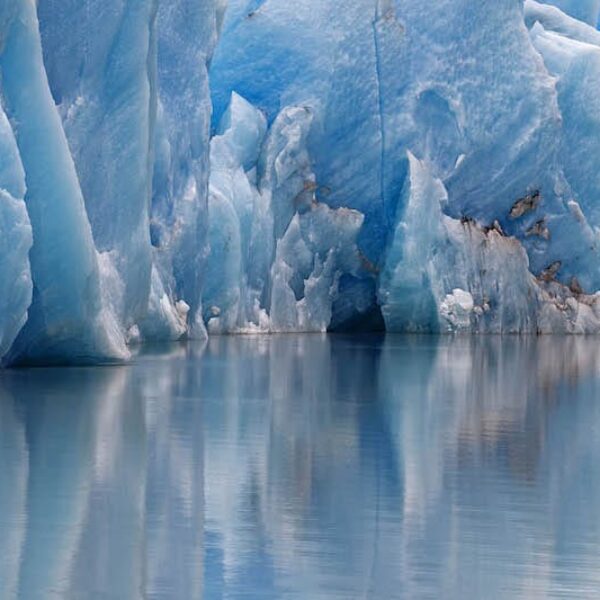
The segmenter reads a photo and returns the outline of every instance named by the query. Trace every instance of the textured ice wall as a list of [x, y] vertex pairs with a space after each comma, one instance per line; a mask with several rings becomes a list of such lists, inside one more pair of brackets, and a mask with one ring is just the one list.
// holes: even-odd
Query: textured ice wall
[[490, 227], [483, 228], [471, 219], [456, 220], [444, 214], [443, 210], [448, 201], [448, 194], [441, 180], [434, 177], [426, 164], [409, 155], [409, 173], [403, 195], [404, 210], [399, 211], [400, 216], [391, 239], [386, 262], [380, 281], [380, 300], [388, 331], [398, 331], [516, 333], [526, 331], [545, 333], [580, 333], [600, 331], [600, 294], [587, 295], [557, 282], [552, 267], [536, 278], [530, 271], [528, 256], [519, 241], [506, 235], [497, 221]]
[[103, 255], [106, 276], [118, 275], [119, 280], [108, 297], [123, 327], [127, 328], [146, 313], [150, 286], [151, 254], [149, 227], [149, 205], [152, 187], [154, 125], [156, 120], [155, 20], [158, 0], [129, 2], [100, 0], [40, 0], [38, 4], [45, 63], [54, 99], [58, 106], [80, 183], [96, 246]]
[[326, 331], [332, 320], [333, 305], [339, 294], [339, 280], [345, 274], [355, 274], [361, 269], [361, 262], [356, 240], [364, 219], [359, 212], [344, 208], [334, 209], [316, 200], [316, 183], [306, 142], [313, 120], [313, 112], [305, 107], [290, 106], [283, 109], [268, 129], [265, 116], [235, 92], [211, 145], [211, 170], [209, 200], [209, 255], [204, 296], [204, 310], [209, 332], [218, 333], [241, 331]]
[[0, 66], [3, 104], [11, 122], [25, 174], [27, 190], [25, 200], [33, 231], [33, 245], [30, 256], [34, 286], [33, 303], [29, 309], [28, 318], [9, 354], [9, 362], [71, 360], [75, 362], [109, 360], [126, 357], [127, 351], [111, 315], [102, 302], [98, 261], [80, 187], [59, 116], [51, 96], [44, 68], [35, 3], [30, 0], [0, 3], [1, 31]]
[[[355, 207], [366, 215], [367, 223], [360, 240], [370, 259], [377, 260], [385, 246], [386, 218], [393, 213], [404, 178], [403, 151], [407, 148], [433, 164], [437, 174], [447, 177], [455, 173], [457, 160], [462, 157], [456, 210], [471, 202], [483, 213], [504, 193], [509, 203], [506, 187], [526, 186], [542, 166], [551, 150], [551, 136], [559, 118], [551, 82], [528, 38], [519, 4], [505, 1], [474, 6], [468, 2], [442, 2], [433, 19], [428, 5], [411, 0], [342, 2], [302, 0], [292, 6], [282, 0], [258, 3], [251, 12], [244, 1], [232, 0], [211, 72], [215, 117], [218, 121], [233, 89], [264, 111], [272, 121], [283, 106], [291, 104], [312, 106], [317, 120], [310, 141], [318, 183], [317, 195], [331, 204]], [[479, 188], [485, 191], [485, 202], [474, 197]]]
[[167, 323], [170, 337], [179, 337], [186, 332], [195, 337], [206, 335], [200, 306], [207, 252], [209, 152], [210, 123], [212, 111], [208, 80], [208, 65], [215, 47], [225, 7], [223, 0], [210, 0], [203, 2], [192, 0], [160, 1], [157, 21], [158, 57], [157, 64], [158, 124], [155, 135], [155, 156], [151, 218], [151, 231], [156, 273], [154, 277], [150, 312], [142, 327], [145, 338], [154, 337], [150, 325], [157, 320], [166, 322], [152, 307], [160, 302], [168, 317]]
[[577, 19], [587, 23], [595, 27], [598, 23], [600, 11], [600, 0], [547, 0], [546, 3], [554, 5], [558, 7], [564, 12], [572, 16]]
[[5, 355], [25, 322], [32, 295], [32, 285], [28, 253], [32, 244], [32, 236], [30, 223], [23, 200], [25, 193], [25, 176], [12, 130], [4, 112], [0, 107], [0, 359]]
[[58, 105], [78, 171], [98, 250], [102, 253], [107, 294], [125, 330], [138, 323], [145, 338], [178, 338], [190, 329], [203, 329], [198, 319], [203, 259], [206, 253], [208, 143], [211, 108], [206, 65], [214, 48], [221, 6], [215, 1], [201, 3], [185, 0], [110, 1], [42, 0], [39, 5], [46, 64], [54, 97]]
[[157, 0], [96, 2], [42, 0], [38, 5], [46, 68], [77, 170], [102, 267], [103, 293], [128, 339], [176, 339], [188, 333], [202, 335], [204, 328], [199, 310], [203, 267], [206, 254], [208, 147], [211, 107], [208, 87], [207, 64], [215, 44], [223, 8], [220, 2], [164, 1]]
[[[127, 358], [126, 340], [171, 339], [204, 331], [200, 308], [203, 267], [207, 253], [208, 146], [211, 108], [206, 67], [215, 44], [224, 7], [219, 0], [201, 3], [184, 0], [172, 2], [154, 0], [98, 2], [94, 1], [23, 0], [0, 2], [0, 58], [2, 103], [10, 122], [2, 126], [3, 174], [13, 180], [0, 182], [3, 190], [1, 213], [3, 259], [0, 266], [0, 357], [22, 329], [5, 362], [97, 362]], [[30, 219], [34, 245], [29, 255], [33, 282], [33, 301], [27, 256], [31, 241]], [[7, 169], [22, 174], [18, 185]]]
[[4, 115], [0, 112], [0, 217], [0, 352], [6, 362], [94, 362], [125, 359], [127, 341], [165, 339], [237, 331], [282, 331], [369, 328], [385, 325], [394, 330], [471, 331], [597, 331], [596, 293], [600, 288], [599, 132], [600, 35], [595, 28], [600, 7], [597, 1], [568, 2], [439, 0], [435, 10], [416, 0], [242, 0], [198, 2], [194, 0], [0, 0], [0, 90]]
[[[365, 215], [357, 240], [362, 265], [338, 286], [330, 326], [355, 323], [379, 303], [387, 319], [387, 328], [446, 330], [447, 318], [458, 302], [445, 272], [455, 266], [465, 293], [483, 300], [471, 310], [486, 308], [486, 317], [450, 322], [449, 329], [500, 331], [597, 330], [596, 322], [580, 304], [590, 307], [600, 286], [596, 170], [593, 49], [588, 48], [588, 57], [553, 65], [543, 44], [533, 7], [553, 19], [561, 37], [574, 29], [591, 44], [597, 31], [553, 7], [527, 2], [524, 16], [522, 5], [508, 0], [490, 3], [443, 1], [432, 16], [429, 5], [411, 0], [337, 2], [302, 0], [292, 6], [282, 0], [250, 3], [232, 0], [211, 70], [215, 128], [226, 108], [230, 93], [236, 90], [264, 113], [271, 124], [285, 105], [306, 106], [314, 117], [305, 142], [312, 165], [316, 201], [332, 207], [350, 207]], [[412, 233], [415, 263], [406, 263], [397, 229], [411, 205], [431, 202], [432, 198], [411, 196], [407, 152], [441, 185], [445, 199], [437, 220], [446, 233], [430, 232], [417, 220]], [[576, 315], [547, 316], [548, 306], [564, 306], [569, 297], [586, 315], [583, 326]], [[593, 23], [598, 11], [594, 3], [572, 3], [567, 9]], [[436, 268], [430, 252], [440, 235], [449, 237]], [[413, 268], [416, 263], [434, 268], [429, 279], [418, 280]], [[411, 305], [424, 312], [415, 320]], [[494, 302], [483, 301], [494, 287]], [[378, 279], [381, 287], [376, 297], [373, 280]], [[432, 295], [434, 310], [424, 311]], [[479, 271], [488, 273], [482, 283]]]

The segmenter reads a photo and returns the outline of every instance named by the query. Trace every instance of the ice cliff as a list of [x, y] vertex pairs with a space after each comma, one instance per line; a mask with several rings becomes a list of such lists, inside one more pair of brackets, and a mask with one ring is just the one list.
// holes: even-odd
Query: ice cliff
[[108, 362], [126, 360], [130, 343], [236, 332], [322, 331], [385, 328], [391, 331], [592, 333], [600, 331], [600, 103], [599, 0], [495, 1], [440, 0], [435, 9], [417, 0], [234, 0], [101, 0], [0, 0], [0, 356], [5, 364]]

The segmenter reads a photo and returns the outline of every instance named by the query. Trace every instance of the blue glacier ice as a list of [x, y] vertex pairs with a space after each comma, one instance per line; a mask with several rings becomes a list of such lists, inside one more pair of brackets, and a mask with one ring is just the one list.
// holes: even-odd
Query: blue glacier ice
[[9, 362], [32, 361], [87, 361], [122, 359], [128, 355], [110, 312], [104, 304], [100, 284], [99, 262], [74, 165], [57, 109], [52, 99], [42, 59], [42, 52], [35, 4], [29, 0], [2, 2], [1, 22], [2, 45], [0, 59], [3, 103], [12, 126], [25, 174], [26, 192], [25, 199], [33, 233], [33, 246], [29, 255], [33, 280], [33, 297], [27, 319], [8, 355]]
[[31, 227], [23, 199], [25, 195], [25, 176], [12, 130], [4, 112], [0, 108], [0, 359], [7, 353], [27, 318], [27, 311], [31, 303], [32, 295], [32, 281], [28, 254], [32, 244]]
[[440, 0], [435, 9], [415, 0], [209, 0], [0, 0], [0, 356], [5, 364], [46, 363], [94, 363], [127, 360], [131, 343], [228, 333], [370, 329], [397, 331], [528, 333], [591, 333], [600, 330], [600, 196], [599, 139], [600, 41], [598, 0], [500, 0], [492, 3]]
[[76, 169], [97, 250], [101, 254], [106, 276], [119, 278], [110, 286], [114, 292], [108, 296], [114, 312], [123, 327], [130, 327], [145, 313], [148, 301], [152, 260], [148, 208], [152, 187], [153, 158], [152, 143], [156, 118], [156, 70], [150, 57], [156, 46], [153, 22], [156, 17], [155, 1], [129, 2], [41, 0], [38, 5], [46, 69], [54, 99], [58, 107]]
[[[108, 297], [121, 325], [127, 331], [140, 327], [143, 338], [178, 338], [188, 330], [187, 317], [196, 318], [200, 297], [202, 258], [205, 251], [206, 203], [210, 109], [206, 64], [215, 42], [220, 9], [215, 2], [198, 3], [189, 0], [128, 2], [42, 0], [39, 5], [46, 64], [55, 101], [58, 105], [78, 173], [97, 248], [102, 255]], [[100, 22], [102, 34], [96, 34]]]
[[[205, 337], [201, 303], [207, 256], [209, 152], [210, 124], [212, 109], [208, 79], [208, 66], [215, 48], [225, 8], [225, 0], [207, 0], [203, 2], [192, 0], [160, 0], [158, 4], [157, 26], [157, 77], [158, 111], [154, 145], [154, 167], [151, 209], [151, 232], [155, 269], [160, 274], [161, 288], [159, 293], [164, 307], [170, 303], [168, 319], [171, 339], [183, 336]], [[162, 319], [151, 309], [141, 329], [146, 338], [153, 338], [148, 328], [149, 321]], [[153, 286], [151, 305], [156, 303], [157, 294]]]
[[[531, 17], [534, 7], [594, 37], [595, 30], [554, 7], [504, 1], [487, 4], [444, 2], [437, 8], [441, 17], [432, 19], [428, 5], [408, 0], [381, 2], [301, 2], [293, 5], [275, 0], [251, 6], [232, 0], [210, 73], [216, 123], [232, 90], [242, 94], [274, 121], [283, 104], [306, 105], [313, 113], [313, 127], [306, 140], [315, 175], [315, 198], [329, 206], [354, 208], [365, 216], [357, 242], [364, 263], [347, 298], [340, 291], [345, 319], [352, 321], [360, 299], [380, 305], [388, 329], [496, 331], [595, 331], [594, 294], [600, 285], [595, 184], [593, 114], [590, 79], [574, 75], [561, 87], [556, 71], [536, 41], [543, 17]], [[414, 203], [431, 202], [406, 191], [413, 183], [417, 163], [442, 187], [444, 199], [441, 210], [430, 205], [442, 229], [460, 223], [468, 234], [430, 232], [416, 215], [406, 219]], [[481, 301], [468, 310], [487, 310], [485, 318], [447, 319], [456, 306], [455, 289]], [[420, 279], [412, 259], [434, 272]], [[462, 277], [445, 277], [445, 271], [456, 267], [459, 260]], [[433, 266], [432, 245], [441, 248], [438, 268]], [[378, 282], [377, 296], [369, 296], [373, 271]], [[506, 266], [508, 255], [516, 259], [516, 272]], [[586, 20], [593, 22], [595, 5], [589, 4]], [[571, 300], [578, 316], [571, 314], [566, 301]], [[583, 135], [587, 141], [582, 148], [576, 141]], [[421, 217], [433, 227], [431, 214]], [[478, 270], [487, 270], [483, 283]], [[447, 234], [452, 241], [440, 243]], [[414, 258], [403, 256], [410, 249]]]
[[332, 320], [333, 305], [338, 296], [340, 278], [346, 274], [357, 274], [361, 268], [361, 258], [357, 245], [357, 237], [363, 222], [362, 213], [346, 208], [333, 208], [316, 200], [316, 183], [306, 142], [313, 120], [312, 111], [306, 107], [291, 106], [283, 108], [268, 130], [266, 116], [234, 92], [217, 134], [211, 142], [211, 170], [209, 194], [209, 238], [210, 250], [203, 303], [209, 332], [222, 333], [241, 331], [326, 331]]
[[559, 8], [565, 13], [574, 17], [577, 19], [595, 27], [598, 24], [600, 12], [600, 0], [548, 0], [546, 4], [552, 4]]
[[387, 328], [393, 331], [516, 333], [525, 331], [575, 333], [600, 332], [600, 294], [590, 296], [580, 293], [575, 297], [568, 288], [553, 280], [549, 273], [537, 278], [530, 272], [528, 257], [522, 245], [514, 238], [507, 237], [497, 221], [489, 228], [483, 228], [474, 221], [465, 219], [458, 220], [445, 215], [443, 211], [448, 202], [448, 193], [441, 180], [434, 177], [428, 165], [409, 154], [409, 174], [402, 204], [406, 207], [400, 214], [390, 244], [385, 266], [380, 279], [380, 301]]

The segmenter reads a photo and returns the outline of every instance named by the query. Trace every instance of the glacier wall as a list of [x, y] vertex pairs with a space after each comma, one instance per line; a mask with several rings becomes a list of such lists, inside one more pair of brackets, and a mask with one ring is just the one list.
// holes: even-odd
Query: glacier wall
[[600, 331], [600, 262], [599, 249], [600, 41], [598, 0], [501, 0], [491, 3], [439, 0], [435, 16], [428, 5], [411, 0], [209, 0], [0, 0], [0, 357], [5, 364], [109, 362], [127, 360], [131, 343], [227, 333], [385, 329], [396, 331], [527, 333]]
[[5, 113], [0, 108], [0, 357], [7, 353], [27, 318], [27, 311], [32, 299], [32, 287], [31, 272], [28, 254], [32, 244], [31, 226], [24, 202], [25, 188], [25, 175], [14, 136]]
[[0, 267], [0, 355], [6, 364], [37, 363], [94, 363], [128, 359], [127, 343], [142, 339], [177, 339], [186, 334], [205, 333], [199, 309], [207, 240], [208, 144], [211, 112], [207, 68], [224, 10], [222, 2], [160, 1], [7, 0], [0, 2], [0, 58], [2, 107], [0, 115], [2, 260]]
[[25, 200], [33, 234], [33, 245], [29, 254], [33, 284], [33, 299], [28, 311], [28, 319], [10, 350], [10, 361], [61, 361], [67, 356], [76, 361], [125, 357], [126, 349], [102, 300], [98, 259], [77, 176], [59, 115], [51, 96], [43, 63], [35, 2], [28, 0], [18, 0], [2, 4], [0, 65], [3, 105], [10, 120], [24, 171], [26, 188]]
[[291, 6], [283, 0], [250, 3], [231, 0], [210, 73], [216, 130], [233, 91], [241, 95], [262, 111], [271, 127], [284, 106], [302, 106], [311, 112], [313, 123], [305, 142], [312, 166], [315, 201], [336, 208], [350, 208], [365, 216], [356, 240], [360, 267], [339, 275], [329, 328], [369, 321], [380, 310], [388, 331], [598, 332], [597, 293], [599, 286], [596, 144], [595, 58], [598, 50], [597, 2], [545, 4], [507, 0], [492, 3], [440, 2], [433, 18], [428, 5], [410, 0], [343, 2], [303, 0]]
[[547, 4], [551, 4], [561, 9], [563, 12], [595, 27], [598, 24], [600, 11], [600, 0], [548, 0]]
[[313, 112], [304, 106], [289, 106], [282, 109], [268, 129], [265, 116], [241, 97], [233, 92], [231, 102], [211, 143], [209, 202], [209, 257], [203, 301], [206, 321], [211, 333], [255, 331], [326, 331], [332, 320], [333, 306], [339, 294], [339, 281], [345, 275], [355, 275], [361, 271], [361, 258], [357, 245], [357, 238], [364, 220], [362, 213], [348, 208], [334, 208], [317, 201], [315, 179], [306, 142], [313, 122]]
[[[151, 57], [156, 44], [153, 22], [156, 17], [156, 1], [128, 2], [41, 0], [38, 5], [46, 68], [53, 97], [57, 105], [75, 165], [96, 247], [102, 258], [104, 277], [118, 278], [108, 299], [120, 324], [129, 327], [145, 313], [149, 293], [152, 262], [148, 207], [151, 191], [153, 164], [152, 142], [156, 117], [156, 70]], [[99, 15], [102, 15], [102, 28], [99, 36]]]

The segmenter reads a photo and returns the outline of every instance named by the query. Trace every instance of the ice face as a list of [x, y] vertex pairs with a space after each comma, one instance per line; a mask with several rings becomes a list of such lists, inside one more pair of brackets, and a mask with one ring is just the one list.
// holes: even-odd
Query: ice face
[[308, 142], [319, 186], [317, 196], [333, 206], [346, 206], [360, 210], [367, 217], [360, 244], [370, 260], [377, 261], [385, 244], [386, 218], [393, 214], [407, 169], [403, 160], [406, 149], [434, 164], [436, 174], [453, 180], [449, 190], [454, 212], [469, 208], [483, 218], [502, 201], [510, 208], [512, 196], [531, 185], [552, 149], [552, 136], [559, 119], [551, 82], [527, 36], [518, 4], [504, 1], [474, 8], [471, 3], [444, 2], [439, 8], [440, 19], [431, 19], [428, 6], [411, 0], [388, 1], [318, 2], [304, 0], [292, 6], [282, 0], [261, 3], [250, 13], [242, 1], [231, 2], [221, 39], [212, 65], [211, 78], [216, 119], [220, 118], [232, 90], [240, 93], [273, 119], [285, 103], [312, 107], [316, 123]]
[[[227, 13], [223, 33], [211, 70], [215, 124], [224, 111], [230, 91], [238, 91], [274, 121], [285, 103], [307, 107], [314, 117], [306, 143], [314, 174], [315, 198], [328, 206], [357, 208], [365, 217], [357, 239], [364, 266], [348, 286], [340, 285], [337, 293], [347, 297], [336, 301], [331, 324], [354, 320], [358, 309], [376, 303], [367, 271], [382, 272], [380, 293], [399, 306], [412, 306], [409, 289], [426, 296], [427, 283], [413, 281], [414, 274], [404, 256], [394, 254], [396, 216], [408, 209], [406, 151], [410, 152], [444, 188], [443, 216], [452, 218], [446, 225], [473, 223], [482, 245], [490, 245], [494, 252], [477, 257], [478, 246], [461, 242], [451, 260], [476, 263], [514, 254], [521, 269], [516, 274], [498, 263], [491, 272], [508, 287], [512, 277], [553, 278], [561, 286], [593, 294], [600, 286], [595, 210], [595, 161], [593, 103], [586, 101], [595, 85], [593, 74], [584, 78], [571, 67], [571, 73], [557, 82], [557, 75], [533, 30], [534, 10], [587, 38], [587, 43], [598, 34], [593, 29], [553, 7], [527, 1], [525, 11], [516, 3], [505, 1], [475, 7], [466, 2], [442, 3], [439, 19], [431, 18], [429, 6], [409, 0], [335, 3], [303, 1], [292, 5], [278, 0], [250, 5], [233, 0]], [[477, 322], [468, 321], [467, 329], [532, 331], [540, 327], [535, 306], [526, 315], [508, 290], [491, 308], [499, 313]], [[412, 328], [410, 315], [394, 310], [394, 329]], [[415, 257], [425, 266], [430, 262], [427, 243], [422, 243]], [[398, 259], [404, 267], [394, 284], [390, 273], [390, 262]], [[419, 317], [420, 327], [438, 329], [437, 308], [430, 321]], [[466, 292], [475, 297], [474, 281], [462, 281]], [[584, 12], [594, 21], [595, 4], [589, 3]], [[586, 58], [586, 75], [594, 59]], [[284, 226], [290, 214], [282, 214]]]
[[[373, 25], [375, 9], [372, 1], [346, 2], [318, 2], [303, 0], [293, 4], [277, 1], [255, 3], [249, 9], [246, 2], [234, 1], [229, 4], [221, 39], [211, 67], [211, 87], [213, 92], [215, 123], [219, 120], [228, 103], [231, 92], [236, 91], [264, 112], [271, 123], [285, 106], [293, 106], [311, 108], [315, 125], [310, 132], [309, 151], [314, 161], [318, 199], [334, 207], [343, 206], [356, 209], [366, 215], [368, 232], [363, 234], [363, 245], [374, 261], [382, 247], [384, 232], [381, 227], [382, 202], [381, 195], [381, 122]], [[381, 235], [368, 235], [372, 228], [376, 228]]]
[[108, 255], [121, 282], [118, 295], [108, 298], [123, 328], [127, 328], [145, 314], [150, 287], [151, 252], [148, 208], [152, 190], [153, 156], [152, 145], [156, 115], [155, 29], [156, 1], [128, 2], [61, 0], [41, 0], [38, 5], [45, 64], [54, 99], [58, 106], [83, 195], [97, 250]]
[[27, 310], [31, 304], [32, 284], [28, 254], [32, 244], [31, 227], [23, 199], [25, 194], [25, 176], [12, 130], [4, 112], [0, 107], [0, 359], [6, 354], [26, 320]]
[[[406, 207], [392, 237], [380, 283], [380, 298], [387, 329], [394, 331], [455, 331], [476, 329], [499, 332], [531, 330], [535, 328], [536, 303], [529, 298], [534, 287], [534, 279], [529, 271], [526, 253], [516, 240], [505, 238], [500, 229], [480, 230], [473, 221], [451, 219], [441, 211], [448, 201], [448, 194], [441, 180], [434, 177], [427, 166], [409, 154], [409, 172], [403, 202]], [[510, 298], [503, 294], [510, 289]]]
[[209, 202], [209, 235], [210, 251], [203, 304], [209, 332], [218, 333], [241, 331], [326, 331], [332, 322], [333, 306], [339, 292], [339, 280], [345, 274], [356, 274], [361, 267], [356, 240], [364, 218], [359, 212], [344, 208], [334, 209], [317, 201], [315, 195], [316, 185], [306, 141], [312, 125], [312, 112], [305, 107], [285, 106], [267, 131], [266, 116], [235, 92], [211, 145], [211, 172]]
[[585, 215], [594, 225], [600, 223], [600, 210], [596, 198], [600, 177], [595, 168], [595, 157], [600, 149], [598, 134], [600, 130], [600, 111], [590, 99], [600, 88], [600, 32], [551, 11], [541, 11], [541, 5], [531, 2], [526, 5], [526, 14], [532, 24], [531, 35], [534, 45], [543, 57], [546, 67], [555, 79], [559, 106], [562, 117], [562, 138], [560, 146], [560, 162], [573, 193]]
[[560, 265], [554, 263], [537, 278], [530, 272], [527, 254], [517, 238], [508, 238], [497, 221], [488, 229], [471, 220], [456, 220], [444, 214], [443, 209], [448, 201], [448, 194], [440, 179], [435, 178], [426, 164], [409, 154], [409, 174], [403, 195], [403, 204], [407, 207], [400, 213], [387, 253], [386, 264], [381, 276], [379, 294], [387, 329], [393, 331], [512, 333], [528, 332], [549, 333], [553, 332], [594, 333], [600, 331], [600, 294], [586, 295], [572, 285], [568, 287], [555, 280]]
[[210, 0], [203, 2], [188, 0], [167, 1], [160, 0], [157, 19], [158, 55], [157, 59], [158, 123], [155, 138], [155, 156], [151, 218], [151, 232], [155, 261], [159, 264], [163, 286], [174, 308], [179, 300], [189, 305], [188, 335], [199, 337], [205, 333], [200, 306], [207, 252], [209, 152], [210, 119], [212, 110], [208, 84], [208, 65], [215, 47], [224, 9], [223, 0]]
[[51, 96], [42, 60], [42, 55], [35, 4], [29, 0], [19, 0], [2, 9], [2, 47], [0, 58], [3, 103], [12, 126], [25, 174], [27, 190], [25, 198], [34, 241], [30, 256], [34, 286], [33, 301], [28, 314], [28, 319], [8, 355], [8, 362], [86, 361], [91, 362], [124, 358], [127, 353], [121, 336], [103, 306], [97, 257], [78, 180], [58, 113]]
[[206, 2], [146, 0], [142, 2], [60, 2], [44, 0], [38, 4], [45, 67], [77, 173], [98, 256], [100, 285], [104, 312], [110, 313], [113, 332], [123, 339], [177, 339], [185, 335], [202, 335], [204, 328], [199, 310], [206, 246], [209, 124], [211, 110], [206, 67], [212, 52], [224, 8], [220, 0]]
[[565, 13], [572, 16], [577, 19], [595, 27], [598, 23], [600, 11], [600, 0], [545, 0], [546, 4], [554, 5], [559, 8]]
[[363, 330], [384, 326], [395, 331], [595, 331], [600, 272], [600, 211], [598, 207], [600, 118], [595, 99], [600, 88], [600, 0], [539, 2], [440, 0], [435, 9], [417, 0], [229, 0], [139, 0], [0, 0], [0, 251], [0, 353], [6, 362], [99, 362], [126, 358], [126, 342], [202, 337], [207, 332]]

